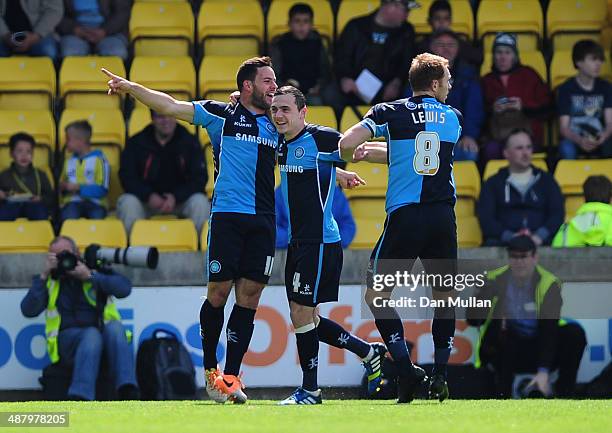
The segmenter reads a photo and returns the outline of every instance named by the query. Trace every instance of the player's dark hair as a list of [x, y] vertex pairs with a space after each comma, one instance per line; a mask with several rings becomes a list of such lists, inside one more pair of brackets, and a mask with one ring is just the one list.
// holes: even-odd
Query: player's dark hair
[[449, 64], [448, 60], [440, 56], [429, 53], [424, 53], [416, 56], [412, 61], [409, 73], [409, 81], [413, 92], [429, 90], [433, 81], [435, 80], [439, 80], [444, 77], [445, 71]]
[[435, 13], [439, 11], [448, 11], [452, 18], [452, 9], [450, 3], [446, 0], [435, 0], [430, 6], [428, 12], [428, 21], [430, 21]]
[[523, 133], [528, 135], [533, 145], [533, 136], [530, 130], [525, 128], [520, 127], [522, 128], [515, 128], [510, 131], [506, 136], [504, 140], [503, 146], [504, 150], [509, 144], [511, 138], [515, 135]]
[[584, 39], [586, 40], [581, 40], [575, 43], [572, 50], [572, 58], [574, 66], [576, 69], [578, 68], [577, 63], [584, 60], [588, 55], [593, 55], [597, 59], [604, 61], [605, 58], [604, 51], [601, 45], [594, 41], [589, 39]]
[[314, 12], [311, 6], [305, 3], [296, 3], [290, 8], [289, 13], [289, 20], [292, 20], [295, 15], [301, 14], [308, 15], [312, 21], [314, 18]]
[[78, 120], [70, 123], [66, 125], [65, 130], [67, 132], [71, 129], [79, 131], [84, 134], [87, 141], [91, 139], [93, 130], [91, 124], [86, 120]]
[[272, 67], [272, 63], [270, 57], [264, 56], [266, 57], [257, 57], [251, 58], [243, 62], [238, 70], [237, 77], [237, 86], [239, 91], [242, 91], [244, 81], [254, 81], [257, 74], [258, 69], [264, 67]]
[[303, 93], [297, 88], [293, 86], [282, 86], [276, 90], [275, 95], [276, 96], [289, 95], [293, 95], [295, 100], [296, 105], [299, 111], [306, 106], [306, 99]]
[[605, 175], [598, 175], [596, 176], [589, 176], [583, 184], [583, 189], [585, 200], [585, 202], [593, 202], [610, 203], [612, 196], [612, 183]]
[[35, 146], [35, 139], [31, 135], [24, 132], [20, 132], [12, 135], [9, 139], [9, 143], [10, 154], [11, 152], [12, 154], [15, 149], [18, 142], [23, 141], [28, 142], [31, 146], [33, 150]]

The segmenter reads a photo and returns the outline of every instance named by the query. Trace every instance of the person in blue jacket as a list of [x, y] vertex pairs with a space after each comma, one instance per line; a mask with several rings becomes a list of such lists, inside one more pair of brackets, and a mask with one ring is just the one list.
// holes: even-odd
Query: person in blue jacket
[[[334, 218], [337, 222], [341, 238], [341, 245], [343, 249], [347, 248], [355, 237], [356, 231], [356, 225], [347, 199], [340, 186], [336, 185], [334, 193], [332, 212]], [[280, 188], [276, 188], [275, 194], [276, 224], [276, 249], [287, 249], [288, 243], [288, 216], [287, 211]]]
[[506, 245], [514, 236], [525, 235], [530, 236], [536, 245], [549, 245], [564, 219], [564, 200], [559, 186], [552, 175], [532, 166], [533, 141], [529, 133], [523, 129], [518, 129], [511, 132], [505, 142], [504, 155], [509, 164], [487, 180], [483, 185], [477, 207], [477, 211], [484, 239], [484, 246], [497, 246]]

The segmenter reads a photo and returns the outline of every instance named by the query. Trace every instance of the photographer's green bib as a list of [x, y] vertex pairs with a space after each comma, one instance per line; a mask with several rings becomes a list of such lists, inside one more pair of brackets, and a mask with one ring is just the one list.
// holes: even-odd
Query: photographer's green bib
[[[59, 280], [48, 278], [46, 284], [48, 290], [49, 298], [45, 315], [46, 319], [45, 330], [47, 342], [47, 349], [51, 362], [55, 363], [59, 361], [58, 337], [61, 323], [61, 317], [57, 309], [56, 304], [60, 289], [60, 284]], [[121, 321], [121, 317], [113, 301], [112, 296], [109, 296], [103, 312], [103, 321], [106, 323], [115, 320]], [[95, 295], [92, 296], [93, 286], [91, 282], [84, 282], [82, 287], [85, 298], [92, 307], [96, 308], [96, 302]], [[130, 330], [126, 330], [126, 338], [131, 341], [132, 334]]]

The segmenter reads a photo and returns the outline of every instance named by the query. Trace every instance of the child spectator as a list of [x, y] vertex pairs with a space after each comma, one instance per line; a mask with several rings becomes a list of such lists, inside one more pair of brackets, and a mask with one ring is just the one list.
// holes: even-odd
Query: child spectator
[[272, 42], [270, 49], [272, 61], [280, 85], [291, 85], [300, 89], [307, 98], [308, 105], [322, 105], [321, 92], [331, 78], [331, 68], [327, 51], [319, 34], [313, 27], [314, 12], [310, 5], [302, 3], [298, 3], [293, 5], [289, 11], [289, 25], [290, 31], [280, 36]]
[[13, 160], [9, 168], [0, 173], [0, 221], [12, 221], [23, 216], [30, 220], [46, 220], [49, 216], [49, 212], [54, 200], [54, 194], [46, 173], [34, 167], [32, 163], [35, 141], [33, 137], [25, 133], [18, 133], [11, 136], [9, 140], [10, 153]]
[[99, 150], [91, 150], [92, 126], [85, 120], [71, 122], [65, 128], [67, 140], [66, 145], [66, 151], [73, 154], [65, 161], [60, 178], [61, 206], [61, 221], [68, 219], [88, 218], [93, 219], [104, 219], [107, 213], [107, 204], [106, 197], [108, 193], [110, 176], [110, 166], [103, 153]]
[[569, 79], [558, 88], [558, 98], [560, 133], [562, 138], [559, 145], [560, 158], [565, 159], [575, 159], [579, 156], [612, 157], [612, 141], [610, 137], [612, 133], [612, 88], [609, 82], [599, 77], [604, 59], [604, 52], [602, 46], [591, 40], [580, 40], [573, 46], [572, 57], [574, 66], [578, 71], [577, 75]]

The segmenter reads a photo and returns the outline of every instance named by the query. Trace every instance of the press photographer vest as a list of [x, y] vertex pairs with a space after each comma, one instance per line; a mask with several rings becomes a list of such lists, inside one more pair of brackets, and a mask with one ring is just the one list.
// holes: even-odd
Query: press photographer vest
[[[59, 280], [48, 278], [46, 282], [49, 298], [45, 315], [46, 321], [45, 326], [45, 330], [47, 342], [47, 349], [49, 357], [52, 363], [56, 363], [59, 361], [58, 338], [61, 322], [61, 316], [56, 308], [56, 304], [60, 289], [60, 284]], [[112, 296], [109, 296], [105, 307], [103, 311], [103, 321], [106, 323], [115, 320], [121, 321], [121, 317], [113, 301]], [[92, 282], [83, 282], [82, 287], [85, 298], [92, 307], [96, 308], [96, 301], [95, 297], [91, 296], [92, 286]], [[132, 332], [126, 329], [126, 338], [130, 341], [132, 336]]]
[[[536, 287], [535, 296], [536, 313], [538, 317], [545, 297], [552, 284], [556, 282], [560, 284], [559, 279], [553, 274], [538, 265], [536, 265], [536, 271], [540, 277], [539, 281]], [[498, 301], [498, 296], [494, 296], [492, 300], [492, 304], [485, 321], [480, 328], [479, 337], [475, 350], [475, 355], [474, 368], [481, 368], [480, 349], [486, 333], [493, 318], [493, 314]], [[487, 278], [491, 284], [498, 278], [509, 270], [509, 266], [507, 265], [487, 272]], [[563, 319], [559, 319], [559, 325], [561, 326], [567, 323]]]

